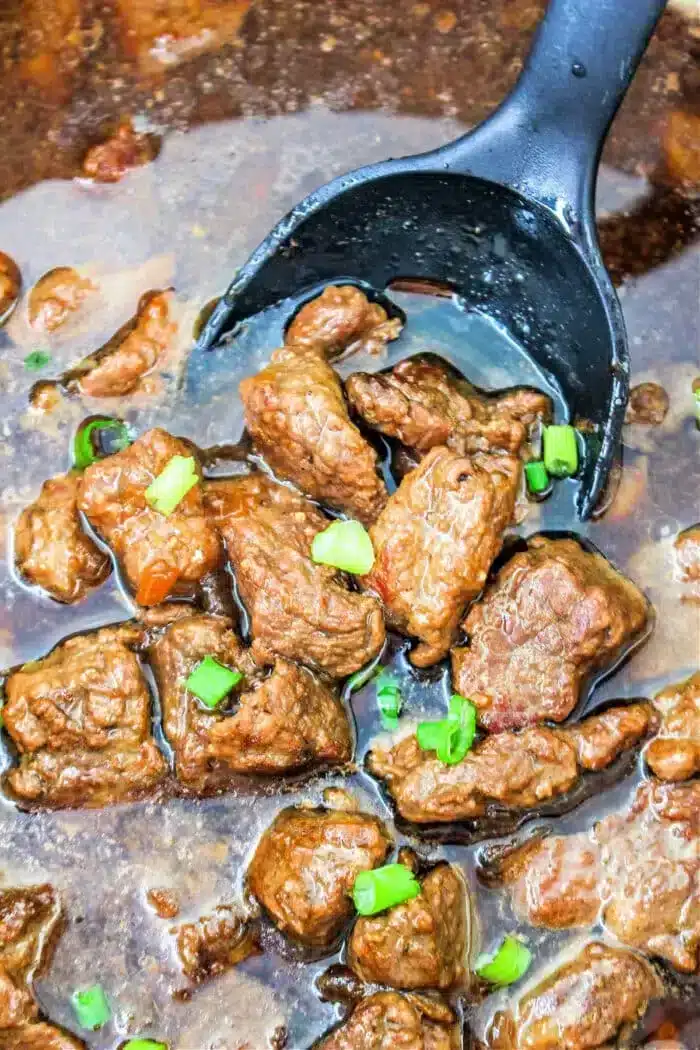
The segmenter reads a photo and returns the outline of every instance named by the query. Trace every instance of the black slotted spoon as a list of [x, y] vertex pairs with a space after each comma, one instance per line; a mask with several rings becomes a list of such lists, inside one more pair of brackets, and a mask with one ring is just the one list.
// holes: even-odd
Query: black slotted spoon
[[335, 179], [309, 195], [279, 222], [238, 273], [204, 327], [196, 348], [206, 350], [262, 309], [324, 283], [352, 280], [382, 291], [397, 277], [447, 282], [468, 306], [498, 320], [560, 385], [573, 418], [589, 420], [594, 427], [577, 494], [578, 515], [588, 517], [600, 496], [618, 444], [628, 393], [629, 357], [622, 311], [600, 256], [595, 228], [594, 193], [599, 158], [608, 128], [625, 94], [666, 0], [550, 0], [524, 69], [513, 91], [489, 119], [458, 140], [426, 153], [367, 166]]

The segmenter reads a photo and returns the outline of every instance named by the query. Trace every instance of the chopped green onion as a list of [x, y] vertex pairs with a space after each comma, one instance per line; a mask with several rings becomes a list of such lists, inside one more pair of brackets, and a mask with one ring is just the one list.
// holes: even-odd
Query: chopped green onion
[[315, 535], [311, 547], [311, 557], [314, 562], [329, 565], [354, 574], [363, 575], [370, 571], [374, 563], [374, 552], [370, 536], [361, 523], [353, 520], [338, 521], [332, 523], [325, 529]]
[[358, 691], [382, 670], [381, 665], [373, 663], [362, 668], [356, 672], [347, 680], [345, 688], [351, 693]]
[[388, 730], [395, 730], [398, 726], [398, 719], [402, 705], [401, 692], [396, 677], [388, 673], [382, 672], [377, 679], [376, 688], [376, 696], [383, 726]]
[[555, 477], [566, 477], [575, 475], [578, 470], [579, 462], [577, 431], [570, 425], [554, 425], [545, 427], [543, 434], [543, 455], [544, 465], [548, 473]]
[[51, 360], [51, 356], [48, 352], [40, 350], [34, 350], [24, 358], [24, 366], [27, 371], [35, 372], [41, 370], [47, 366]]
[[449, 700], [448, 718], [438, 721], [428, 721], [420, 723], [417, 728], [416, 735], [419, 746], [422, 750], [434, 750], [439, 760], [445, 764], [452, 765], [461, 762], [472, 747], [476, 731], [476, 709], [473, 703], [458, 694], [453, 694]]
[[171, 458], [163, 470], [146, 489], [145, 497], [148, 503], [156, 510], [165, 515], [169, 515], [199, 480], [194, 458], [177, 455]]
[[212, 709], [218, 706], [227, 694], [242, 680], [243, 676], [241, 672], [232, 670], [219, 662], [211, 656], [206, 656], [189, 675], [185, 684], [187, 689], [201, 700], [208, 707]]
[[168, 1050], [167, 1044], [149, 1039], [133, 1039], [123, 1044], [121, 1050]]
[[[100, 417], [89, 421], [77, 431], [74, 442], [74, 461], [76, 468], [82, 470], [101, 459], [107, 454], [120, 451], [129, 446], [130, 442], [129, 430], [125, 424], [119, 420], [108, 417]], [[110, 453], [100, 450], [102, 435], [109, 436]]]
[[550, 484], [550, 479], [543, 461], [538, 460], [526, 463], [524, 469], [528, 488], [531, 493], [536, 494], [546, 491]]
[[491, 954], [483, 953], [477, 959], [475, 965], [475, 971], [477, 975], [493, 984], [503, 986], [509, 985], [522, 978], [531, 965], [532, 955], [529, 949], [518, 938], [511, 936], [506, 936], [497, 951]]
[[353, 888], [353, 899], [357, 912], [361, 915], [373, 915], [413, 898], [420, 894], [420, 885], [411, 870], [402, 864], [394, 863], [376, 869], [361, 872], [356, 876]]
[[96, 984], [88, 988], [76, 991], [72, 998], [72, 1004], [78, 1024], [85, 1030], [97, 1030], [103, 1027], [111, 1018], [112, 1012], [105, 993], [100, 984]]

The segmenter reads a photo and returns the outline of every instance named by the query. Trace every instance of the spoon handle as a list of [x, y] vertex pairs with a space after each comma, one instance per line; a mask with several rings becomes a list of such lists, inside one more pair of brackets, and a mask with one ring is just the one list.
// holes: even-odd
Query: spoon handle
[[577, 225], [592, 217], [596, 170], [606, 133], [630, 83], [655, 26], [666, 5], [666, 0], [551, 0], [535, 36], [525, 67], [511, 95], [486, 122], [468, 135], [439, 151], [444, 167], [496, 180], [552, 208], [575, 236]]

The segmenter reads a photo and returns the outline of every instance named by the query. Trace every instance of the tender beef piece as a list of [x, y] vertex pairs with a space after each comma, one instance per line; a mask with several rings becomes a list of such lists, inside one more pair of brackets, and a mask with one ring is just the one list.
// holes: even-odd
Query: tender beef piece
[[459, 454], [500, 450], [518, 454], [527, 442], [529, 429], [536, 420], [549, 421], [552, 415], [551, 399], [541, 392], [526, 388], [518, 388], [488, 397], [456, 375], [438, 359], [430, 355], [419, 355], [402, 361], [387, 374], [354, 373], [346, 381], [346, 392], [352, 407], [370, 426], [420, 452], [445, 444]]
[[223, 973], [249, 956], [258, 952], [258, 925], [234, 905], [220, 905], [209, 915], [204, 916], [194, 923], [182, 924], [177, 931], [177, 945], [185, 976], [195, 984], [200, 984]]
[[22, 512], [15, 529], [15, 554], [18, 571], [28, 580], [41, 587], [59, 601], [69, 603], [83, 599], [91, 589], [101, 584], [111, 573], [111, 560], [83, 530], [78, 510], [79, 474], [69, 473], [52, 478], [45, 482], [37, 499]]
[[691, 527], [679, 533], [674, 543], [676, 562], [681, 580], [689, 582], [700, 582], [700, 524]]
[[157, 605], [170, 595], [191, 595], [200, 581], [220, 565], [221, 553], [218, 535], [205, 515], [201, 484], [195, 485], [168, 517], [151, 508], [146, 500], [146, 490], [174, 456], [196, 457], [189, 445], [157, 427], [145, 433], [128, 448], [93, 464], [84, 472], [79, 495], [79, 506], [93, 526], [113, 549], [123, 568], [128, 584], [135, 592], [136, 601], [142, 605]]
[[18, 1026], [36, 1019], [39, 1012], [31, 990], [33, 979], [48, 962], [59, 930], [61, 915], [61, 905], [57, 895], [49, 884], [18, 888], [0, 889], [0, 1029]]
[[602, 943], [592, 942], [585, 947], [576, 958], [557, 969], [519, 1001], [516, 1014], [497, 1014], [488, 1044], [492, 1050], [606, 1050], [616, 1042], [616, 1037], [628, 1034], [645, 1012], [650, 1000], [662, 994], [661, 983], [652, 970], [640, 957], [631, 952], [612, 948]]
[[612, 567], [601, 554], [589, 552], [572, 539], [551, 540], [537, 535], [529, 541], [527, 550], [512, 557], [468, 614], [462, 626], [469, 637], [468, 645], [452, 650], [454, 686], [459, 693], [470, 698], [478, 708], [480, 724], [494, 732], [530, 725], [545, 718], [560, 722], [572, 712], [590, 675], [607, 671], [646, 630], [651, 606], [635, 585]]
[[174, 891], [164, 888], [155, 888], [147, 892], [147, 899], [149, 904], [160, 919], [171, 919], [178, 916], [180, 909], [179, 899], [177, 895]]
[[82, 393], [94, 397], [110, 397], [127, 395], [137, 387], [141, 378], [151, 371], [170, 344], [178, 326], [171, 320], [172, 290], [146, 292], [140, 299], [135, 316], [114, 334], [107, 343], [82, 363], [77, 370], [79, 388]]
[[290, 808], [282, 811], [261, 838], [248, 871], [248, 887], [281, 932], [309, 946], [330, 949], [355, 910], [350, 895], [357, 873], [379, 866], [384, 862], [391, 844], [387, 830], [377, 817], [362, 813], [304, 808]]
[[152, 135], [136, 133], [130, 120], [126, 120], [119, 125], [115, 133], [103, 142], [93, 146], [89, 149], [83, 161], [83, 174], [97, 182], [109, 183], [120, 181], [129, 170], [150, 163], [157, 155], [157, 143]]
[[20, 270], [13, 259], [5, 253], [0, 250], [0, 324], [4, 323], [9, 317], [19, 298], [22, 282]]
[[461, 1044], [458, 1024], [451, 1010], [442, 1002], [415, 995], [404, 996], [393, 992], [379, 992], [361, 1001], [349, 1018], [314, 1046], [314, 1050], [410, 1050], [458, 1050]]
[[51, 1024], [39, 1023], [19, 1027], [4, 1031], [0, 1030], [0, 1050], [86, 1050], [86, 1044], [69, 1033]]
[[405, 477], [370, 530], [376, 558], [372, 571], [360, 581], [364, 589], [382, 600], [388, 625], [401, 632], [418, 637], [420, 644], [410, 657], [416, 666], [427, 666], [442, 659], [456, 639], [459, 621], [468, 602], [474, 599], [483, 588], [491, 564], [501, 548], [503, 534], [512, 517], [521, 469], [517, 458], [505, 455], [476, 458], [464, 457], [445, 447], [432, 448], [417, 468]]
[[48, 332], [52, 332], [59, 328], [74, 314], [78, 311], [87, 297], [96, 290], [96, 285], [90, 280], [71, 267], [56, 267], [42, 276], [33, 287], [29, 295], [28, 306], [29, 323], [35, 328]]
[[148, 688], [137, 658], [114, 629], [105, 629], [90, 635], [74, 636], [55, 648], [50, 654], [15, 671], [6, 679], [3, 715], [5, 726], [19, 754], [19, 763], [6, 774], [6, 783], [18, 800], [35, 805], [54, 807], [100, 806], [151, 794], [165, 778], [168, 768], [151, 735], [151, 704]]
[[644, 382], [633, 387], [630, 391], [629, 399], [625, 414], [625, 423], [631, 424], [660, 425], [664, 420], [669, 408], [669, 396], [662, 386], [653, 382]]
[[579, 725], [559, 729], [542, 726], [489, 736], [475, 746], [460, 763], [451, 766], [440, 763], [434, 752], [421, 750], [414, 735], [407, 736], [389, 750], [372, 750], [368, 757], [369, 771], [387, 782], [388, 789], [402, 817], [416, 823], [447, 822], [472, 819], [483, 816], [491, 802], [515, 810], [533, 808], [565, 794], [575, 786], [584, 771], [600, 769], [643, 738], [653, 723], [652, 711], [646, 703], [608, 709], [604, 715], [591, 716]]
[[[352, 754], [352, 738], [347, 715], [334, 689], [303, 667], [278, 658], [271, 673], [265, 678], [225, 619], [206, 616], [191, 616], [172, 623], [151, 649], [151, 660], [155, 671], [163, 713], [165, 734], [174, 752], [178, 780], [193, 791], [204, 794], [227, 787], [235, 773], [272, 774], [296, 771], [316, 765], [347, 762]], [[212, 656], [225, 665], [240, 670], [245, 676], [230, 704], [209, 711], [183, 685], [204, 656]]]
[[245, 411], [245, 420], [256, 447], [276, 474], [281, 478], [292, 482], [310, 496], [368, 524], [375, 520], [387, 499], [386, 487], [378, 472], [378, 455], [350, 419], [340, 380], [318, 347], [291, 347], [275, 350], [269, 365], [256, 375], [243, 379], [239, 388]]
[[386, 638], [381, 608], [373, 598], [348, 590], [342, 575], [331, 567], [312, 563], [309, 548], [316, 533], [328, 526], [328, 521], [314, 506], [288, 487], [276, 484], [260, 472], [249, 476], [208, 483], [205, 488], [206, 503], [212, 520], [221, 533], [236, 574], [239, 593], [250, 615], [254, 656], [261, 662], [270, 662], [278, 656], [304, 663], [336, 678], [351, 674], [377, 656]]
[[355, 924], [348, 946], [348, 960], [350, 965], [365, 981], [407, 990], [427, 988], [448, 989], [463, 982], [465, 975], [468, 929], [468, 903], [464, 881], [451, 864], [440, 864], [421, 880], [420, 896], [374, 917], [360, 917]]
[[590, 832], [548, 838], [538, 843], [530, 843], [510, 856], [501, 873], [511, 892], [515, 910], [532, 925], [556, 928], [591, 925], [600, 913], [605, 924], [621, 942], [648, 954], [662, 957], [682, 972], [700, 972], [700, 781], [682, 785], [641, 784], [628, 810], [606, 816]]
[[378, 303], [371, 303], [359, 288], [350, 285], [346, 286], [327, 286], [319, 296], [305, 304], [295, 316], [285, 335], [285, 344], [319, 349], [328, 360], [346, 351], [350, 354], [361, 350], [375, 354], [380, 353], [387, 343], [397, 338], [402, 328], [402, 322], [397, 318], [389, 319], [385, 310]]
[[666, 688], [655, 697], [654, 704], [661, 718], [661, 727], [657, 736], [648, 746], [645, 753], [645, 759], [655, 775], [664, 781], [680, 781], [689, 779], [700, 772], [700, 671], [682, 683]]

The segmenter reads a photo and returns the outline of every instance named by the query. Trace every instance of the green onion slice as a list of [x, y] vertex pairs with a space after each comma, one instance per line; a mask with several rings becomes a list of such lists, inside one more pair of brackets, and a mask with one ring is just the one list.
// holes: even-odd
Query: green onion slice
[[566, 477], [575, 475], [578, 471], [579, 459], [577, 431], [570, 425], [554, 425], [545, 427], [543, 434], [543, 458], [545, 468], [549, 474], [555, 477]]
[[[129, 446], [131, 440], [128, 427], [120, 420], [108, 417], [100, 417], [89, 421], [78, 429], [74, 442], [74, 463], [77, 469], [82, 470], [109, 454], [121, 451]], [[104, 438], [104, 444], [109, 446], [109, 452], [105, 451], [103, 444]]]
[[239, 671], [231, 670], [208, 654], [190, 674], [185, 683], [186, 688], [211, 709], [217, 707], [228, 693], [242, 680], [243, 674]]
[[444, 764], [453, 765], [461, 762], [472, 747], [476, 732], [476, 706], [459, 694], [453, 694], [450, 699], [447, 718], [439, 721], [428, 721], [419, 723], [416, 734], [419, 747], [423, 750], [434, 750], [439, 760]]
[[545, 491], [549, 488], [550, 482], [549, 476], [546, 468], [544, 462], [539, 460], [526, 463], [524, 468], [528, 488], [531, 493], [537, 494]]
[[97, 1030], [101, 1028], [110, 1020], [112, 1013], [107, 997], [101, 985], [96, 984], [88, 988], [76, 991], [71, 999], [76, 1018], [80, 1027], [86, 1030]]
[[402, 696], [396, 676], [384, 670], [378, 676], [376, 684], [376, 696], [382, 722], [385, 729], [393, 731], [398, 727], [398, 719], [402, 705]]
[[48, 352], [41, 350], [34, 350], [24, 358], [24, 366], [27, 371], [34, 372], [40, 371], [48, 365], [51, 360], [51, 356]]
[[444, 734], [447, 720], [439, 721], [425, 721], [418, 724], [416, 732], [416, 735], [419, 746], [422, 750], [431, 750], [436, 751], [438, 746]]
[[475, 963], [475, 971], [479, 977], [493, 984], [503, 986], [512, 984], [524, 976], [531, 964], [532, 954], [525, 944], [514, 936], [506, 936], [495, 953], [483, 953], [479, 955]]
[[376, 869], [361, 872], [356, 876], [353, 888], [353, 899], [357, 912], [361, 915], [373, 915], [416, 897], [420, 892], [420, 885], [412, 871], [400, 863], [392, 863]]
[[345, 688], [351, 693], [358, 691], [360, 689], [383, 670], [382, 666], [375, 661], [360, 669], [347, 679]]
[[168, 1050], [167, 1044], [149, 1039], [144, 1039], [139, 1038], [133, 1039], [123, 1044], [122, 1050]]
[[314, 562], [329, 565], [347, 572], [363, 576], [370, 571], [374, 563], [374, 551], [369, 534], [360, 522], [352, 520], [340, 521], [332, 522], [326, 529], [315, 535], [311, 547], [311, 557]]
[[193, 487], [198, 483], [199, 479], [194, 458], [177, 455], [171, 458], [163, 470], [146, 489], [145, 496], [147, 501], [153, 508], [166, 516], [170, 514]]

